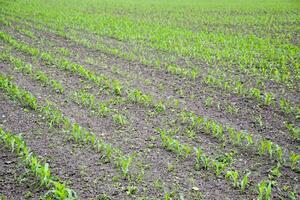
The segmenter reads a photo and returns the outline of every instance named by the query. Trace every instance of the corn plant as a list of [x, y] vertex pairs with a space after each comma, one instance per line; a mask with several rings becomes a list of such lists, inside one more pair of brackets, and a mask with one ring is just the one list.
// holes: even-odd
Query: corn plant
[[137, 155], [133, 154], [129, 156], [122, 156], [118, 157], [118, 161], [117, 161], [120, 168], [121, 168], [122, 174], [125, 178], [127, 178], [129, 174], [129, 169], [135, 156]]
[[106, 116], [111, 112], [112, 112], [110, 108], [108, 107], [106, 103], [100, 102], [99, 101], [97, 111], [99, 114], [99, 115], [104, 117]]
[[273, 94], [271, 93], [265, 93], [265, 95], [264, 104], [268, 106], [272, 104], [271, 103], [273, 102]]
[[71, 134], [75, 141], [75, 142], [79, 143], [77, 142], [80, 142], [83, 137], [82, 130], [80, 126], [78, 125], [80, 124], [74, 123], [72, 127], [72, 129]]
[[123, 87], [121, 83], [120, 82], [120, 81], [114, 79], [112, 82], [112, 86], [113, 90], [116, 95], [121, 95], [122, 93]]
[[240, 183], [240, 188], [241, 192], [244, 192], [246, 188], [247, 187], [249, 182], [249, 178], [250, 172], [246, 174], [245, 174], [242, 179]]
[[296, 167], [300, 160], [300, 154], [294, 153], [296, 152], [291, 151], [290, 154], [289, 158], [291, 165], [292, 169], [296, 169]]
[[40, 82], [45, 86], [51, 86], [53, 89], [54, 90], [59, 93], [63, 93], [64, 90], [62, 85], [58, 82], [55, 80], [51, 80], [47, 75], [47, 74], [40, 70], [37, 70], [33, 68], [30, 64], [27, 64], [20, 59], [8, 54], [1, 54], [0, 59], [8, 61], [13, 64], [15, 68], [14, 69], [23, 73], [23, 74], [27, 74], [34, 79]]
[[225, 177], [227, 178], [225, 179], [230, 179], [232, 182], [234, 187], [237, 188], [239, 187], [239, 173], [237, 171], [231, 170], [229, 171], [227, 171]]
[[128, 96], [129, 100], [133, 101], [132, 102], [141, 104], [146, 105], [151, 105], [153, 102], [153, 97], [149, 95], [143, 94], [142, 91], [135, 89], [137, 90], [131, 90], [133, 91], [129, 92]]
[[195, 155], [196, 155], [195, 162], [195, 169], [198, 170], [201, 168], [201, 158], [203, 155], [203, 151], [199, 146], [198, 148], [194, 147]]
[[295, 126], [294, 124], [290, 123], [286, 123], [285, 126], [288, 130], [291, 136], [296, 140], [300, 140], [300, 128]]
[[225, 170], [226, 166], [227, 165], [221, 162], [216, 161], [212, 161], [211, 163], [215, 172], [217, 176], [220, 176], [223, 171]]
[[116, 114], [114, 115], [113, 116], [113, 120], [117, 123], [122, 126], [126, 125], [128, 122], [124, 116], [120, 114]]
[[159, 101], [159, 102], [155, 104], [155, 108], [156, 112], [161, 113], [159, 112], [164, 112], [166, 110], [166, 106], [164, 105], [162, 101]]
[[77, 199], [76, 193], [72, 190], [68, 188], [63, 184], [58, 182], [52, 181], [53, 186], [54, 185], [53, 189], [48, 192], [47, 192], [45, 196], [49, 196], [51, 194], [55, 197], [60, 200], [68, 200]]
[[264, 180], [262, 181], [257, 185], [258, 187], [259, 196], [258, 194], [258, 200], [271, 200], [272, 194], [271, 195], [272, 189], [272, 183], [270, 182], [268, 182]]
[[259, 89], [255, 88], [251, 88], [250, 90], [250, 94], [258, 100], [260, 101], [261, 99], [261, 91]]
[[[38, 105], [36, 99], [36, 107], [32, 106], [33, 110], [38, 108], [38, 111], [45, 115], [49, 122], [49, 126], [51, 127], [54, 125], [58, 126], [60, 125], [64, 126], [66, 132], [70, 133], [70, 134], [76, 143], [82, 142], [87, 144], [91, 144], [94, 149], [103, 153], [101, 158], [105, 158], [105, 161], [108, 162], [113, 158], [119, 157], [121, 154], [121, 150], [114, 148], [109, 144], [105, 143], [101, 140], [96, 139], [94, 135], [82, 127], [77, 123], [71, 123], [71, 120], [63, 116], [62, 112], [54, 107], [51, 102], [47, 102], [46, 106]], [[0, 88], [5, 90], [5, 91], [25, 104], [25, 103], [29, 102], [31, 98], [35, 99], [35, 97], [31, 95], [28, 95], [28, 98], [23, 98], [26, 94], [30, 94], [25, 91], [20, 89], [16, 86], [11, 83], [8, 78], [5, 77], [0, 74]], [[35, 161], [35, 158], [29, 158], [26, 159], [32, 161], [32, 167], [35, 168], [40, 166], [38, 162]], [[15, 138], [13, 138], [9, 144], [13, 152], [16, 150], [15, 144]], [[187, 152], [190, 150], [186, 146], [182, 146], [183, 151]], [[43, 167], [42, 172], [47, 172], [47, 165]], [[46, 175], [42, 177], [48, 177]], [[28, 151], [26, 151], [28, 155]]]
[[204, 169], [206, 169], [206, 170], [211, 168], [211, 165], [212, 161], [208, 156], [205, 155], [201, 156], [201, 158], [202, 164]]

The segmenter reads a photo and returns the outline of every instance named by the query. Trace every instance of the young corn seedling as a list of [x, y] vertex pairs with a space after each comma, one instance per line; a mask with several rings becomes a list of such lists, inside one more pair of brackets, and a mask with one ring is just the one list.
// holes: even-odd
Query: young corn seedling
[[194, 147], [195, 155], [196, 155], [195, 162], [195, 168], [196, 170], [200, 170], [201, 166], [201, 158], [203, 155], [203, 151], [199, 146], [198, 148]]
[[253, 139], [253, 138], [250, 134], [246, 134], [245, 132], [244, 137], [246, 140], [246, 145], [249, 146], [254, 144]]
[[82, 128], [78, 125], [80, 124], [74, 123], [72, 129], [71, 134], [73, 137], [75, 141], [76, 142], [78, 143], [82, 138], [83, 137], [81, 129]]
[[213, 101], [212, 97], [207, 97], [205, 101], [205, 105], [207, 108], [212, 107]]
[[265, 95], [264, 104], [268, 106], [272, 104], [271, 103], [273, 102], [273, 94], [271, 93], [266, 93]]
[[293, 138], [293, 139], [298, 140], [300, 140], [300, 128], [295, 126], [295, 125], [290, 123], [286, 123], [285, 126], [288, 130], [290, 134]]
[[273, 177], [280, 177], [281, 175], [281, 171], [282, 165], [279, 163], [277, 163], [277, 166], [272, 168], [270, 171], [269, 177], [270, 181]]
[[112, 86], [113, 90], [116, 95], [121, 95], [122, 93], [123, 87], [121, 83], [119, 82], [121, 81], [115, 80], [112, 81]]
[[53, 194], [53, 196], [60, 200], [73, 200], [77, 199], [76, 193], [72, 190], [66, 187], [64, 184], [57, 182], [52, 181], [51, 184], [55, 185], [54, 186], [54, 187], [51, 191], [47, 192], [45, 196], [47, 197], [48, 196], [51, 194]]
[[128, 95], [129, 99], [133, 102], [138, 103], [145, 105], [147, 105], [147, 106], [152, 104], [153, 100], [152, 96], [148, 95], [142, 93], [142, 91], [136, 89], [136, 90], [131, 91]]
[[61, 95], [64, 91], [64, 89], [61, 83], [57, 82], [58, 81], [51, 80], [50, 83], [52, 87], [53, 89], [54, 87], [54, 89], [57, 93], [61, 93]]
[[126, 119], [123, 115], [119, 114], [115, 114], [114, 116], [113, 114], [113, 120], [117, 123], [122, 126], [126, 125], [128, 123]]
[[211, 129], [214, 137], [218, 138], [219, 140], [223, 140], [224, 138], [224, 134], [222, 125], [218, 124], [214, 122], [212, 122], [211, 125]]
[[259, 101], [261, 100], [261, 91], [259, 89], [255, 88], [251, 88], [250, 90], [250, 94], [254, 97]]
[[298, 162], [299, 164], [300, 158], [300, 154], [296, 154], [295, 152], [291, 151], [290, 154], [289, 158], [291, 165], [292, 169], [296, 169]]
[[275, 147], [275, 151], [277, 159], [279, 162], [283, 162], [283, 150], [281, 146], [280, 148], [280, 146], [276, 144]]
[[283, 98], [281, 98], [279, 103], [281, 110], [282, 110], [287, 113], [291, 113], [293, 109], [289, 102]]
[[102, 145], [101, 147], [104, 154], [103, 153], [102, 160], [103, 158], [105, 162], [110, 162], [113, 154], [113, 150], [114, 150], [111, 145], [111, 144], [102, 143], [101, 145]]
[[244, 192], [247, 186], [248, 186], [249, 180], [250, 172], [246, 174], [245, 174], [242, 179], [240, 183], [240, 188], [241, 192]]
[[111, 109], [106, 105], [108, 104], [100, 102], [98, 105], [98, 112], [100, 116], [105, 117], [111, 112]]
[[272, 160], [273, 154], [273, 143], [271, 141], [267, 141], [266, 146], [267, 144], [267, 150], [270, 157]]
[[271, 200], [272, 184], [270, 181], [269, 183], [264, 180], [258, 184], [258, 192], [259, 190], [258, 200]]
[[230, 170], [232, 171], [227, 171], [226, 175], [225, 176], [226, 179], [230, 179], [232, 182], [234, 187], [237, 188], [239, 187], [239, 175], [237, 171], [234, 171]]
[[161, 113], [159, 112], [164, 112], [166, 110], [166, 106], [164, 105], [162, 101], [159, 101], [156, 105], [155, 103], [155, 108], [156, 112]]
[[128, 177], [129, 173], [129, 169], [135, 156], [137, 155], [133, 154], [127, 157], [125, 156], [120, 156], [118, 159], [118, 164], [121, 169], [123, 177], [126, 178]]
[[51, 178], [51, 173], [49, 169], [49, 165], [50, 164], [46, 163], [45, 164], [40, 166], [38, 170], [39, 177], [41, 177], [41, 185], [43, 185], [47, 187], [50, 182]]
[[55, 108], [51, 102], [47, 101], [45, 106], [41, 107], [40, 110], [46, 117], [49, 121], [49, 126], [52, 127], [55, 125], [59, 125], [61, 123], [65, 123], [67, 120], [63, 115], [61, 111]]
[[264, 140], [260, 141], [259, 151], [259, 155], [261, 156], [264, 155], [267, 149], [267, 140]]
[[211, 163], [212, 161], [208, 156], [204, 155], [200, 157], [202, 158], [201, 159], [203, 166], [203, 168], [207, 170], [208, 169], [210, 169]]
[[226, 167], [226, 165], [224, 163], [216, 161], [212, 161], [212, 165], [214, 169], [217, 176], [220, 176], [222, 172], [223, 172]]

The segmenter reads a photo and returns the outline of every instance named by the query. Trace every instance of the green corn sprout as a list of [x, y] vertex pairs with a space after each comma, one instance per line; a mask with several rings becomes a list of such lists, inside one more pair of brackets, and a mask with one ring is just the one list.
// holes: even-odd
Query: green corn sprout
[[135, 154], [133, 154], [127, 157], [123, 156], [122, 156], [117, 159], [119, 159], [118, 163], [119, 161], [119, 165], [121, 169], [122, 173], [124, 177], [128, 177], [129, 169], [135, 156]]
[[260, 156], [264, 155], [267, 148], [267, 141], [266, 140], [262, 140], [261, 142], [260, 140], [259, 152]]
[[41, 183], [43, 185], [48, 186], [51, 176], [51, 173], [49, 169], [49, 164], [47, 163], [45, 163], [45, 165], [40, 166], [39, 171], [41, 172], [39, 172], [42, 179], [40, 180], [42, 180]]
[[64, 184], [57, 182], [52, 181], [52, 183], [54, 186], [54, 188], [45, 195], [47, 196], [52, 193], [52, 194], [60, 200], [70, 200], [77, 199], [76, 193], [72, 190], [68, 188], [66, 188], [66, 186]]
[[226, 176], [225, 174], [225, 178], [229, 179], [233, 182], [233, 186], [236, 188], [240, 187], [239, 186], [239, 182], [238, 181], [239, 175], [237, 171], [227, 171]]
[[111, 144], [104, 144], [105, 156], [107, 162], [109, 162], [111, 160], [113, 152], [113, 148], [112, 148]]
[[78, 125], [80, 124], [74, 123], [72, 129], [71, 134], [73, 137], [75, 141], [75, 142], [79, 142], [82, 138], [82, 131], [80, 126]]
[[122, 93], [123, 86], [122, 85], [118, 80], [113, 80], [112, 82], [112, 86], [115, 94], [117, 95], [121, 95]]
[[155, 103], [155, 108], [156, 112], [162, 112], [166, 110], [166, 106], [164, 105], [162, 101], [159, 101], [156, 105]]
[[270, 181], [269, 183], [264, 180], [262, 181], [258, 184], [258, 189], [259, 193], [258, 198], [260, 200], [269, 200], [271, 199], [272, 185]]
[[271, 93], [266, 93], [265, 95], [264, 104], [268, 106], [271, 105], [273, 98], [273, 94]]
[[106, 115], [107, 117], [108, 113], [112, 112], [111, 111], [105, 103], [101, 103], [101, 101], [98, 105], [98, 112], [100, 115], [101, 116], [105, 117]]
[[297, 164], [300, 160], [300, 154], [296, 154], [296, 153], [292, 151], [291, 150], [289, 159], [291, 164], [292, 169], [295, 169], [297, 165]]
[[235, 144], [240, 145], [242, 143], [243, 137], [244, 136], [242, 132], [238, 131], [240, 132], [236, 132], [236, 137]]
[[299, 140], [300, 138], [300, 128], [295, 126], [295, 125], [290, 123], [286, 123], [285, 126], [288, 130], [291, 135], [295, 140]]
[[275, 149], [276, 154], [278, 161], [282, 162], [283, 160], [283, 151], [281, 146], [280, 148], [280, 146], [276, 144]]
[[113, 120], [117, 123], [122, 126], [126, 125], [128, 123], [126, 119], [123, 115], [119, 114], [115, 114], [114, 116], [113, 114]]
[[266, 144], [267, 150], [271, 159], [272, 159], [273, 155], [273, 143], [270, 141], [266, 141]]
[[250, 134], [246, 134], [245, 137], [247, 141], [247, 146], [254, 144], [253, 143], [253, 138]]
[[142, 91], [136, 89], [136, 90], [131, 91], [128, 95], [129, 99], [133, 102], [138, 103], [145, 105], [151, 105], [153, 101], [152, 96], [148, 95], [142, 93]]
[[251, 88], [250, 91], [251, 95], [257, 99], [257, 100], [261, 100], [261, 93], [259, 89], [255, 88]]
[[202, 157], [201, 155], [201, 159], [203, 166], [203, 168], [207, 170], [208, 169], [210, 168], [211, 163], [211, 159], [207, 156], [203, 155]]
[[217, 176], [220, 176], [222, 172], [223, 172], [226, 167], [226, 165], [224, 163], [216, 161], [212, 161], [212, 165], [214, 168], [215, 172]]
[[198, 148], [194, 147], [194, 149], [196, 157], [195, 162], [195, 166], [196, 170], [199, 170], [201, 166], [201, 158], [203, 154], [203, 150], [199, 147]]
[[240, 183], [240, 188], [242, 192], [244, 192], [249, 182], [249, 178], [250, 172], [245, 175], [243, 177]]

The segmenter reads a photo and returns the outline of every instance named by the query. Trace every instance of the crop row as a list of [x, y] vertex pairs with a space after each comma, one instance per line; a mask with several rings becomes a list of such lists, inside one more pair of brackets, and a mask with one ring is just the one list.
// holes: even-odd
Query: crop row
[[[168, 150], [175, 153], [179, 156], [185, 158], [189, 156], [193, 156], [195, 161], [194, 167], [197, 170], [203, 169], [212, 171], [217, 177], [222, 177], [230, 181], [233, 187], [240, 190], [243, 194], [245, 192], [246, 188], [250, 187], [251, 172], [246, 170], [246, 172], [242, 173], [236, 170], [229, 166], [231, 162], [227, 159], [220, 161], [213, 158], [209, 156], [204, 153], [202, 148], [198, 147], [194, 147], [194, 148], [187, 144], [183, 144], [181, 143], [170, 135], [170, 131], [166, 130], [156, 129], [160, 134], [161, 139], [163, 147]], [[268, 181], [263, 180], [256, 185], [258, 193], [258, 199], [262, 200], [265, 199], [270, 199], [272, 195], [271, 193], [272, 189], [272, 184]]]
[[122, 126], [124, 126], [129, 123], [128, 122], [127, 118], [125, 116], [118, 112], [118, 110], [110, 108], [110, 103], [108, 102], [101, 101], [97, 101], [95, 96], [92, 94], [82, 90], [75, 92], [72, 96], [72, 98], [76, 103], [85, 107], [89, 109], [93, 112], [96, 113], [97, 116], [104, 117], [109, 116], [107, 115], [112, 114], [112, 117], [114, 121], [118, 124]]
[[64, 183], [57, 181], [57, 178], [52, 175], [48, 163], [42, 163], [38, 158], [30, 149], [26, 144], [21, 135], [15, 135], [5, 131], [0, 127], [0, 143], [4, 144], [8, 148], [18, 156], [22, 159], [23, 164], [39, 179], [40, 185], [50, 190], [44, 196], [49, 198], [50, 197], [56, 199], [62, 200], [69, 199], [69, 200], [73, 199], [77, 199], [76, 193], [71, 189], [67, 187]]
[[80, 126], [77, 122], [72, 123], [70, 119], [63, 115], [63, 114], [60, 110], [55, 108], [51, 102], [47, 102], [46, 105], [41, 105], [36, 98], [29, 92], [21, 89], [17, 86], [12, 83], [6, 76], [0, 75], [0, 88], [6, 92], [10, 97], [17, 100], [24, 106], [26, 106], [44, 115], [47, 119], [50, 127], [57, 126], [62, 126], [65, 130], [72, 138], [76, 143], [80, 143], [84, 144], [91, 145], [94, 150], [98, 152], [102, 153], [102, 157], [104, 161], [109, 162], [111, 161], [115, 163], [117, 167], [119, 167], [124, 177], [128, 178], [129, 174], [129, 168], [135, 155], [134, 153], [129, 156], [125, 156], [120, 149], [112, 147], [111, 144], [105, 143], [102, 139], [98, 139], [94, 133], [90, 132], [84, 128]]
[[221, 124], [210, 119], [206, 119], [205, 117], [201, 116], [197, 116], [195, 113], [183, 110], [179, 115], [182, 123], [189, 123], [189, 129], [200, 131], [204, 131], [204, 133], [210, 134], [214, 137], [223, 142], [228, 143], [242, 147], [253, 147], [257, 152], [261, 156], [268, 155], [270, 159], [282, 163], [286, 163], [288, 159], [290, 165], [293, 170], [298, 171], [300, 166], [297, 166], [300, 160], [300, 155], [292, 151], [288, 152], [289, 151], [283, 149], [280, 145], [273, 143], [272, 141], [261, 138], [254, 139], [252, 135], [243, 131], [238, 131], [228, 125], [224, 126]]
[[34, 79], [40, 82], [45, 86], [51, 86], [51, 87], [55, 92], [59, 93], [63, 93], [64, 91], [64, 89], [61, 83], [55, 80], [50, 79], [47, 74], [46, 75], [43, 71], [39, 70], [33, 68], [32, 65], [24, 63], [22, 60], [9, 54], [10, 53], [2, 52], [1, 52], [0, 56], [0, 60], [9, 62], [13, 65], [15, 70], [22, 72], [22, 73], [30, 76]]

